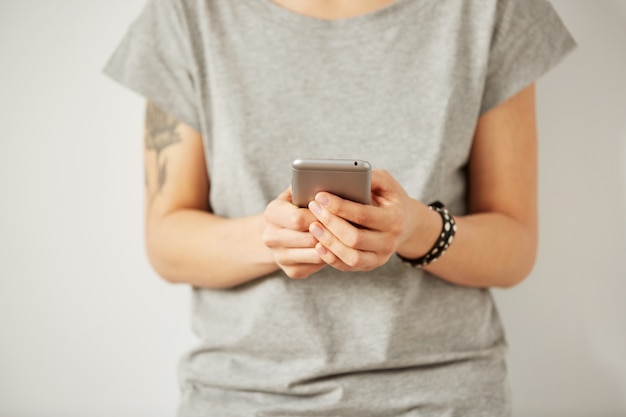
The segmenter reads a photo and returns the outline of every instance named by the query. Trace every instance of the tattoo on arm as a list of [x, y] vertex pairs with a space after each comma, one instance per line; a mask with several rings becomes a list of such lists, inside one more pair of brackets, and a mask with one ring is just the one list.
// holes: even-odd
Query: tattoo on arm
[[[159, 109], [151, 103], [148, 103], [146, 111], [146, 127], [144, 136], [145, 150], [156, 152], [156, 164], [157, 180], [156, 189], [151, 196], [150, 203], [163, 188], [167, 178], [167, 158], [161, 155], [162, 151], [171, 145], [181, 142], [180, 136], [178, 132], [178, 127], [180, 123], [173, 117]], [[148, 188], [149, 182], [146, 168], [146, 187]]]

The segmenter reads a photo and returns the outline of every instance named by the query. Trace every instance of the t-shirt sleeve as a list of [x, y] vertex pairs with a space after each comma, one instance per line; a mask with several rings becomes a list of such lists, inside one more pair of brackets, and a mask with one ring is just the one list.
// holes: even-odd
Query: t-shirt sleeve
[[110, 58], [104, 69], [105, 74], [145, 97], [162, 110], [199, 131], [199, 122], [196, 87], [194, 82], [195, 66], [191, 49], [191, 41], [179, 3], [172, 0], [149, 0], [139, 17], [131, 26], [119, 45]]
[[500, 104], [533, 82], [558, 63], [568, 53], [575, 48], [576, 43], [551, 4], [544, 0], [499, 0], [492, 39], [481, 110], [483, 114]]

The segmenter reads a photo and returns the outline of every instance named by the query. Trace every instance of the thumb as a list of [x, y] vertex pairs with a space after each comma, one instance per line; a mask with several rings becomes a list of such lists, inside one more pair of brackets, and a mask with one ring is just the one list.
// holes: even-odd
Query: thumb
[[394, 192], [397, 183], [393, 177], [386, 170], [382, 170], [378, 169], [372, 171], [371, 180], [371, 186], [372, 194], [384, 196]]

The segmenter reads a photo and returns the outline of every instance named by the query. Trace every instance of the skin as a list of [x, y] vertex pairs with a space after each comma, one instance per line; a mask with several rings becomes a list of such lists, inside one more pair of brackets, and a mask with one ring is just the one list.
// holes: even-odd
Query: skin
[[[481, 287], [507, 287], [517, 284], [530, 272], [535, 261], [537, 242], [537, 152], [534, 107], [534, 89], [531, 85], [506, 103], [483, 116], [478, 122], [469, 164], [469, 215], [456, 217], [458, 230], [454, 243], [439, 262], [430, 265], [425, 269], [454, 284]], [[441, 230], [441, 221], [438, 215], [423, 204], [409, 198], [399, 184], [387, 172], [373, 172], [372, 184], [373, 206], [366, 206], [343, 200], [326, 193], [319, 193], [309, 207], [317, 220], [310, 225], [309, 230], [319, 243], [314, 247], [324, 262], [342, 271], [367, 271], [382, 265], [396, 252], [406, 258], [417, 258], [427, 252]]]
[[[229, 288], [262, 276], [281, 268], [290, 278], [303, 279], [328, 266], [344, 271], [369, 271], [383, 264], [396, 253], [408, 258], [417, 258], [428, 251], [441, 229], [441, 218], [422, 203], [409, 197], [399, 183], [385, 171], [374, 171], [372, 175], [373, 206], [360, 205], [326, 193], [319, 193], [308, 208], [298, 208], [291, 203], [291, 191], [287, 189], [268, 205], [264, 213], [242, 218], [228, 219], [211, 214], [208, 204], [209, 181], [206, 174], [201, 136], [191, 128], [164, 114], [171, 124], [169, 145], [158, 151], [151, 146], [146, 146], [146, 241], [149, 258], [159, 274], [169, 281], [211, 288]], [[478, 122], [469, 163], [469, 214], [455, 217], [458, 228], [454, 243], [440, 260], [426, 267], [429, 272], [449, 282], [472, 287], [509, 287], [518, 283], [529, 273], [534, 263], [537, 243], [536, 183], [537, 177], [536, 135], [534, 109], [534, 89], [531, 85], [504, 103], [482, 116]], [[147, 126], [146, 135], [152, 135], [154, 130]], [[165, 172], [165, 178], [159, 178], [160, 172]]]
[[[242, 218], [223, 218], [211, 213], [209, 203], [210, 180], [207, 176], [201, 135], [189, 127], [148, 103], [145, 140], [146, 190], [146, 246], [149, 259], [157, 272], [170, 282], [209, 288], [232, 288], [281, 269], [292, 279], [305, 279], [323, 268], [335, 268], [342, 271], [370, 271], [382, 265], [396, 253], [408, 258], [417, 258], [428, 252], [442, 228], [439, 215], [408, 195], [397, 181], [385, 171], [374, 171], [372, 175], [372, 206], [363, 206], [326, 193], [319, 193], [307, 209], [291, 205], [291, 191], [287, 189], [268, 205], [264, 213]], [[468, 167], [468, 215], [455, 217], [459, 229], [452, 247], [436, 262], [424, 268], [442, 279], [455, 284], [472, 287], [509, 287], [518, 283], [528, 275], [535, 261], [537, 242], [537, 145], [534, 86], [530, 85], [509, 100], [481, 116], [478, 120]], [[391, 0], [274, 0], [279, 4], [296, 12], [327, 19], [352, 17], [391, 4]]]
[[300, 14], [321, 19], [327, 19], [329, 20], [349, 18], [368, 13], [384, 7], [394, 2], [394, 0], [272, 0], [277, 4], [285, 8]]
[[[146, 173], [145, 208], [145, 236], [147, 256], [155, 269], [166, 281], [215, 288], [232, 287], [278, 269], [273, 260], [272, 252], [264, 245], [261, 239], [265, 225], [262, 214], [238, 219], [226, 219], [212, 214], [208, 203], [209, 181], [204, 160], [202, 138], [196, 131], [163, 112], [149, 102], [147, 109], [144, 150]], [[156, 130], [152, 124], [158, 118], [150, 117], [150, 113], [159, 114], [160, 124], [167, 124], [167, 129]], [[157, 142], [165, 144], [157, 150], [152, 144]], [[167, 135], [159, 139], [158, 134]]]

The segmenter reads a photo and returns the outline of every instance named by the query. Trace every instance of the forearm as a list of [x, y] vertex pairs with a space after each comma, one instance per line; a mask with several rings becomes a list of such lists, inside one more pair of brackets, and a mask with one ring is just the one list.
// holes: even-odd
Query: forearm
[[[449, 282], [460, 285], [475, 287], [510, 287], [520, 282], [529, 274], [535, 262], [537, 242], [536, 226], [524, 224], [504, 214], [492, 212], [490, 213], [481, 213], [455, 217], [458, 229], [451, 247], [436, 261], [426, 266], [425, 270]], [[436, 236], [441, 226], [441, 220], [430, 224], [431, 230], [429, 236]], [[428, 244], [432, 244], [436, 237], [432, 237]], [[434, 226], [435, 234], [431, 233]]]
[[[463, 285], [482, 287], [498, 286], [509, 287], [519, 282], [529, 274], [535, 262], [537, 243], [537, 138], [534, 100], [534, 87], [532, 84], [479, 118], [468, 163], [468, 183], [467, 206], [471, 214], [457, 217], [458, 232], [449, 250], [436, 262], [426, 267], [428, 271], [448, 281]], [[420, 236], [432, 236], [433, 241], [427, 242], [430, 246], [441, 229], [441, 219], [419, 224], [438, 225], [439, 229]], [[417, 209], [413, 214], [426, 216], [423, 205]], [[430, 248], [421, 248], [424, 254]], [[421, 235], [413, 233], [414, 238]], [[431, 211], [430, 216], [437, 215]]]
[[148, 256], [157, 273], [169, 282], [190, 284], [197, 287], [214, 288], [229, 288], [253, 280], [278, 269], [269, 250], [262, 242], [264, 220], [262, 215], [258, 215], [234, 219], [226, 219], [202, 210], [190, 209], [178, 209], [155, 219], [150, 219], [146, 226], [146, 239]]

